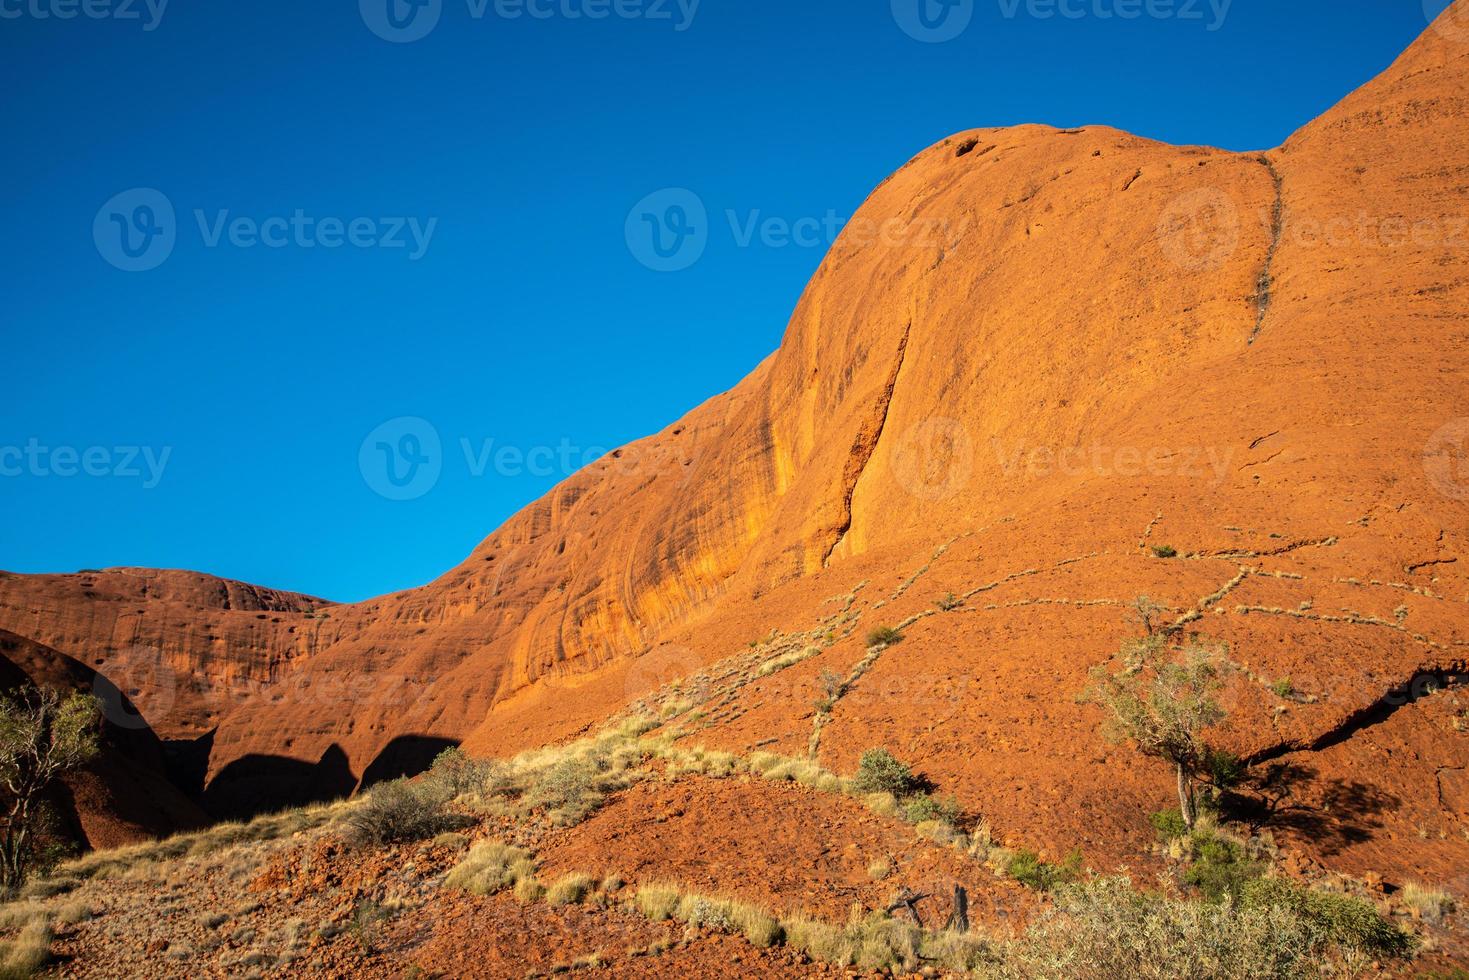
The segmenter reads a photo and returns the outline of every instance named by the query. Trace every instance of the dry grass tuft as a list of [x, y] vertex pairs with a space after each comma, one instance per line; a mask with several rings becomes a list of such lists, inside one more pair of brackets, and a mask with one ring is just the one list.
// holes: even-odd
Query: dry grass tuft
[[445, 887], [466, 891], [472, 894], [489, 895], [515, 885], [522, 879], [533, 878], [535, 869], [534, 863], [527, 851], [496, 841], [486, 841], [473, 846], [464, 859], [449, 872], [444, 881]]
[[596, 881], [589, 875], [579, 873], [572, 873], [564, 876], [551, 885], [544, 896], [551, 905], [560, 906], [580, 903], [593, 891]]
[[53, 936], [51, 927], [44, 916], [33, 919], [25, 925], [15, 939], [0, 945], [0, 980], [19, 980], [33, 976], [50, 960], [50, 946]]
[[1403, 889], [1402, 900], [1417, 916], [1425, 922], [1436, 925], [1440, 923], [1444, 917], [1454, 910], [1455, 902], [1452, 896], [1444, 890], [1436, 889], [1421, 883], [1408, 883]]

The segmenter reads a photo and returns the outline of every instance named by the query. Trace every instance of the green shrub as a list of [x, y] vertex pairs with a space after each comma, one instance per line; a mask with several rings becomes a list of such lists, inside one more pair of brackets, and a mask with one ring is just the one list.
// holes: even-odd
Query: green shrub
[[862, 754], [854, 781], [854, 788], [861, 793], [890, 793], [899, 798], [908, 796], [919, 790], [920, 782], [914, 775], [909, 766], [899, 761], [886, 748], [872, 748]]
[[440, 784], [451, 799], [480, 790], [484, 785], [492, 767], [490, 763], [470, 758], [457, 747], [450, 747], [442, 751], [435, 759], [425, 778]]
[[903, 635], [899, 630], [883, 625], [872, 630], [866, 635], [867, 647], [886, 646], [894, 645], [902, 641]]
[[1079, 980], [1112, 980], [1119, 977], [1180, 977], [1237, 980], [1305, 977], [1315, 967], [1308, 937], [1293, 915], [1277, 910], [1180, 900], [1155, 893], [1134, 891], [1128, 879], [1114, 876], [1060, 889], [1052, 906], [1041, 913], [1025, 934], [1005, 950], [1006, 977], [1064, 977]]
[[1019, 882], [1038, 891], [1049, 891], [1075, 878], [1080, 872], [1082, 865], [1082, 856], [1079, 850], [1072, 852], [1061, 864], [1053, 864], [1043, 861], [1035, 851], [1021, 850], [1011, 856], [1006, 867], [1006, 873]]
[[1277, 696], [1284, 699], [1291, 698], [1295, 693], [1293, 682], [1290, 678], [1282, 678], [1272, 683], [1271, 688]]
[[1193, 858], [1183, 877], [1186, 883], [1197, 888], [1211, 901], [1220, 901], [1226, 898], [1238, 900], [1249, 882], [1259, 877], [1263, 870], [1262, 866], [1248, 857], [1240, 843], [1207, 830], [1195, 830], [1190, 839]]
[[1259, 878], [1246, 884], [1241, 891], [1240, 906], [1246, 908], [1265, 908], [1288, 911], [1302, 923], [1314, 946], [1333, 946], [1378, 956], [1405, 957], [1414, 950], [1415, 939], [1384, 918], [1371, 903], [1361, 899], [1311, 890], [1286, 880], [1275, 878]]
[[348, 839], [359, 845], [377, 845], [430, 838], [465, 824], [463, 819], [446, 811], [447, 792], [435, 783], [412, 783], [404, 778], [374, 786], [360, 805], [350, 811], [344, 819]]
[[1217, 790], [1226, 790], [1236, 785], [1245, 777], [1246, 765], [1239, 757], [1229, 752], [1211, 747], [1207, 747], [1204, 752], [1203, 767], [1209, 784]]
[[1177, 557], [1178, 553], [1176, 549], [1170, 545], [1154, 545], [1151, 549], [1156, 558], [1163, 559], [1171, 559]]
[[1156, 812], [1150, 816], [1150, 821], [1162, 840], [1167, 841], [1186, 836], [1189, 832], [1179, 809], [1175, 808]]
[[963, 600], [959, 599], [954, 593], [950, 592], [939, 599], [935, 600], [935, 606], [942, 611], [951, 611], [963, 605]]
[[957, 800], [952, 796], [939, 800], [928, 794], [921, 793], [910, 797], [903, 803], [903, 816], [906, 821], [913, 824], [918, 824], [930, 821], [937, 821], [951, 825], [956, 824], [961, 813]]

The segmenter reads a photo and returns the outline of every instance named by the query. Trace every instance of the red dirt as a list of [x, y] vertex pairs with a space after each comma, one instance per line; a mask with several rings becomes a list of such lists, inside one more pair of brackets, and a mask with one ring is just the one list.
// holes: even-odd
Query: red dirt
[[[668, 881], [702, 895], [737, 898], [777, 913], [802, 912], [831, 921], [845, 921], [853, 902], [867, 909], [885, 907], [902, 885], [936, 897], [919, 907], [929, 921], [940, 925], [950, 915], [953, 885], [964, 885], [970, 893], [973, 917], [990, 925], [1018, 921], [1036, 906], [1034, 896], [1014, 882], [997, 880], [991, 871], [949, 849], [918, 838], [912, 829], [891, 818], [878, 817], [853, 800], [820, 793], [792, 784], [775, 784], [762, 779], [696, 779], [638, 783], [582, 825], [550, 838], [541, 851], [541, 878], [550, 881], [567, 872], [616, 873], [635, 885]], [[868, 866], [882, 858], [892, 863], [893, 872], [879, 882], [869, 877]]]

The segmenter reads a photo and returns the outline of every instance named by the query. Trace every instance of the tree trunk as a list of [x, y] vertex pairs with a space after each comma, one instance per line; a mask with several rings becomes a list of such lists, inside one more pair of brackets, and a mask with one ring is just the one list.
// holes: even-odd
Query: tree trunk
[[1176, 763], [1177, 788], [1183, 822], [1187, 828], [1193, 829], [1195, 818], [1192, 783], [1183, 765]]
[[954, 888], [954, 895], [951, 915], [944, 928], [962, 933], [967, 933], [970, 927], [968, 911], [968, 900], [966, 888], [956, 884]]

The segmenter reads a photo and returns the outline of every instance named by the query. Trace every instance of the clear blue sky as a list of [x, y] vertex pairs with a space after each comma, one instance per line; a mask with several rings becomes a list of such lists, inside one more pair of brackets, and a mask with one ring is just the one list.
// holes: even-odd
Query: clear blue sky
[[[972, 20], [954, 40], [924, 44], [915, 8], [896, 17], [890, 0], [702, 0], [691, 18], [670, 0], [428, 0], [440, 9], [376, 0], [210, 2], [126, 0], [0, 0], [0, 67], [5, 233], [0, 239], [4, 368], [0, 408], [0, 569], [55, 572], [122, 564], [190, 568], [347, 601], [422, 583], [454, 565], [482, 538], [590, 454], [650, 433], [738, 380], [778, 345], [792, 306], [825, 252], [826, 232], [801, 245], [741, 240], [727, 220], [847, 218], [876, 183], [923, 147], [963, 128], [1037, 121], [1063, 126], [1103, 122], [1165, 141], [1268, 148], [1386, 66], [1427, 24], [1420, 0], [1233, 0], [1218, 23], [1219, 0], [1064, 0], [1078, 17], [1050, 16], [1047, 0], [973, 0]], [[707, 209], [706, 250], [688, 269], [661, 273], [638, 261], [636, 203], [663, 188], [688, 188]], [[367, 435], [396, 417], [424, 418], [441, 440], [436, 459], [409, 422]], [[124, 271], [123, 231], [145, 264], [166, 250], [151, 271]], [[176, 212], [170, 228], [153, 198], [115, 194], [151, 187]], [[398, 456], [401, 490], [383, 479], [389, 451]], [[529, 4], [550, 17], [505, 17]], [[1105, 17], [1134, 5], [1142, 18]], [[501, 447], [540, 455], [493, 457]]]

